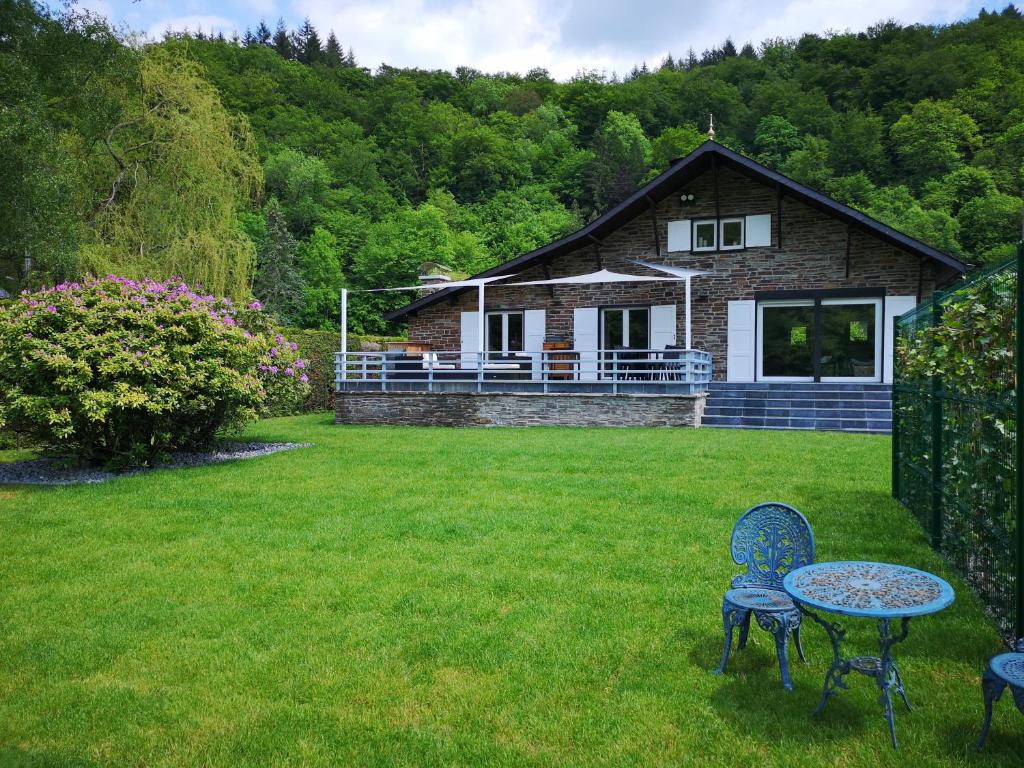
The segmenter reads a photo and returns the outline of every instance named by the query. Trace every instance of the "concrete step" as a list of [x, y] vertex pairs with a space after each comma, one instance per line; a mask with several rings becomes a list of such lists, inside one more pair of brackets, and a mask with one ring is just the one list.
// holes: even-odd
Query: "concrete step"
[[891, 385], [876, 384], [784, 382], [740, 384], [717, 382], [711, 385], [702, 422], [705, 426], [733, 428], [807, 430], [829, 430], [867, 432], [891, 432]]

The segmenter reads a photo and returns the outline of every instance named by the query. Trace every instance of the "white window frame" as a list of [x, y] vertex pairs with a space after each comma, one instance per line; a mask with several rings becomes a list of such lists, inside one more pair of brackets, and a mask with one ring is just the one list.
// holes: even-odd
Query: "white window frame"
[[[764, 308], [789, 307], [809, 307], [813, 308], [815, 303], [813, 299], [805, 300], [770, 300], [757, 302], [755, 352], [756, 350], [756, 380], [770, 382], [814, 382], [812, 358], [812, 375], [807, 377], [791, 376], [765, 376], [763, 372], [763, 350]], [[815, 330], [813, 322], [808, 329], [809, 339], [813, 350], [813, 337]]]
[[[515, 353], [521, 353], [525, 351], [526, 340], [525, 335], [525, 313], [521, 310], [499, 310], [485, 312], [485, 322], [484, 326], [485, 340], [485, 351], [489, 353], [492, 352], [507, 355]], [[521, 319], [523, 331], [523, 349], [515, 350], [509, 350], [508, 346], [509, 334], [509, 315], [519, 315]], [[490, 349], [490, 317], [500, 316], [502, 319], [501, 323], [502, 327], [502, 349]]]
[[[719, 238], [719, 225], [716, 219], [693, 220], [692, 236], [691, 240], [693, 252], [705, 252], [718, 250]], [[697, 228], [702, 225], [711, 225], [715, 236], [715, 241], [712, 246], [697, 247]]]
[[[718, 237], [718, 249], [723, 251], [740, 250], [745, 249], [746, 233], [745, 217], [724, 217], [719, 220]], [[727, 223], [738, 223], [740, 226], [740, 243], [737, 245], [725, 245], [724, 228]]]
[[630, 344], [629, 331], [628, 312], [645, 310], [647, 314], [647, 328], [648, 346], [651, 342], [652, 305], [626, 305], [624, 306], [611, 306], [601, 307], [599, 313], [599, 348], [605, 352], [610, 352], [614, 350], [607, 350], [603, 348], [605, 333], [605, 323], [606, 313], [610, 311], [623, 311], [622, 323], [623, 339], [623, 346], [629, 348]]
[[[871, 377], [819, 377], [822, 383], [877, 383], [882, 381], [884, 363], [883, 356], [883, 298], [821, 298], [822, 306], [861, 304], [870, 304], [875, 306], [875, 375]], [[757, 302], [755, 347], [756, 359], [756, 380], [770, 382], [813, 382], [815, 377], [795, 377], [763, 376], [763, 313], [764, 307], [814, 307], [815, 299], [799, 300], [770, 300]], [[809, 329], [813, 341], [813, 336], [818, 330], [813, 325]]]
[[821, 377], [820, 381], [838, 383], [842, 382], [859, 383], [878, 383], [882, 381], [884, 362], [882, 353], [883, 349], [883, 298], [845, 298], [827, 299], [823, 298], [821, 302], [822, 306], [848, 305], [855, 304], [870, 304], [875, 306], [875, 336], [874, 351], [875, 375], [871, 377]]

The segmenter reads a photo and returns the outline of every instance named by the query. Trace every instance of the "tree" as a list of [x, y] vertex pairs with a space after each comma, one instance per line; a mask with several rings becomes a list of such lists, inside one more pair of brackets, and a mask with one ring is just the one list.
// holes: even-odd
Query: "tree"
[[301, 326], [309, 328], [334, 328], [337, 322], [339, 296], [343, 281], [337, 241], [331, 232], [318, 226], [306, 241], [298, 246], [298, 263], [302, 284], [302, 305], [299, 315]]
[[264, 167], [266, 191], [278, 201], [283, 216], [292, 232], [299, 237], [305, 237], [321, 219], [326, 209], [326, 196], [331, 186], [332, 178], [330, 171], [323, 160], [292, 149], [282, 149], [268, 157]]
[[890, 137], [901, 168], [915, 189], [920, 189], [928, 179], [944, 175], [962, 165], [966, 154], [976, 149], [980, 143], [977, 127], [971, 118], [949, 103], [927, 99], [917, 103], [910, 113], [899, 118], [890, 128]]
[[321, 62], [323, 57], [322, 45], [317, 31], [307, 16], [297, 32], [293, 43], [298, 61], [305, 64], [312, 64]]
[[282, 324], [293, 324], [298, 318], [303, 306], [303, 285], [297, 262], [297, 244], [289, 231], [276, 201], [272, 201], [267, 210], [267, 235], [258, 254], [255, 279], [253, 285], [253, 293], [266, 309], [276, 315]]
[[272, 46], [277, 54], [285, 59], [291, 59], [295, 57], [295, 53], [293, 45], [284, 22], [283, 18], [279, 18], [276, 29], [272, 39]]
[[691, 124], [685, 124], [677, 127], [666, 129], [652, 142], [652, 173], [657, 173], [666, 169], [672, 160], [684, 157], [701, 145], [707, 138], [705, 134]]
[[945, 252], [958, 255], [962, 252], [959, 241], [960, 227], [957, 221], [946, 212], [923, 209], [906, 186], [901, 185], [880, 189], [875, 193], [867, 210], [869, 215], [898, 230], [923, 241]]
[[271, 31], [262, 18], [253, 36], [254, 38], [255, 44], [263, 46], [270, 46], [272, 42], [272, 35]]
[[795, 126], [784, 118], [776, 115], [770, 115], [761, 119], [758, 124], [754, 139], [754, 146], [757, 153], [757, 157], [760, 162], [773, 168], [779, 168], [792, 153], [802, 148], [803, 143]]
[[248, 292], [253, 273], [254, 247], [238, 226], [238, 216], [262, 191], [262, 180], [252, 133], [246, 119], [232, 115], [224, 107], [216, 90], [202, 76], [199, 65], [172, 49], [153, 46], [142, 56], [138, 87], [128, 95], [121, 119], [102, 135], [103, 154], [95, 159], [99, 183], [81, 253], [82, 268], [97, 274], [116, 273], [132, 277], [181, 275], [191, 282], [200, 282], [211, 292], [241, 300]]
[[345, 65], [345, 56], [344, 51], [337, 38], [333, 30], [331, 30], [327, 39], [323, 59], [324, 63], [329, 67], [339, 67]]
[[646, 175], [651, 163], [651, 145], [635, 115], [611, 111], [595, 136], [594, 143], [594, 161], [590, 175], [590, 182], [597, 204], [604, 209], [619, 202], [633, 192]]
[[829, 148], [829, 163], [837, 173], [843, 175], [862, 172], [875, 179], [885, 178], [889, 170], [883, 140], [885, 134], [884, 121], [880, 117], [855, 110], [839, 115], [831, 132]]
[[957, 217], [960, 227], [960, 239], [968, 256], [977, 261], [989, 261], [994, 256], [1002, 256], [1007, 250], [999, 247], [1014, 243], [1021, 238], [1022, 214], [1024, 210], [1024, 202], [1019, 198], [996, 192], [991, 192], [982, 197], [977, 197], [964, 204]]
[[954, 216], [958, 215], [962, 207], [972, 200], [996, 194], [997, 188], [991, 173], [983, 168], [967, 166], [951, 172], [939, 180], [926, 182], [922, 197], [922, 204], [928, 207], [944, 211]]
[[780, 167], [781, 172], [800, 183], [820, 191], [825, 191], [833, 175], [828, 165], [828, 141], [815, 136], [807, 136], [803, 142], [803, 148], [792, 152]]

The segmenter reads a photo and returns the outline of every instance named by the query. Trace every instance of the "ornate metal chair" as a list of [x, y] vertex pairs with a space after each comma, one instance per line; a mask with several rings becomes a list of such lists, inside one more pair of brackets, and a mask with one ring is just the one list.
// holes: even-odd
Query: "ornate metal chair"
[[734, 528], [731, 541], [732, 558], [737, 564], [746, 566], [747, 572], [733, 578], [732, 587], [724, 596], [722, 612], [725, 636], [723, 655], [716, 674], [723, 674], [730, 654], [734, 626], [740, 628], [738, 649], [745, 648], [752, 614], [760, 627], [774, 635], [783, 687], [792, 691], [788, 662], [788, 642], [792, 633], [801, 660], [805, 660], [800, 637], [801, 613], [793, 601], [782, 589], [783, 578], [792, 570], [814, 562], [815, 550], [813, 531], [804, 515], [791, 506], [776, 502], [766, 502], [753, 507], [741, 516]]
[[1017, 641], [1014, 652], [997, 655], [990, 662], [982, 678], [982, 688], [984, 700], [985, 714], [982, 728], [976, 748], [981, 749], [985, 742], [990, 728], [994, 701], [998, 701], [1007, 687], [1009, 687], [1015, 704], [1019, 711], [1024, 715], [1024, 638]]

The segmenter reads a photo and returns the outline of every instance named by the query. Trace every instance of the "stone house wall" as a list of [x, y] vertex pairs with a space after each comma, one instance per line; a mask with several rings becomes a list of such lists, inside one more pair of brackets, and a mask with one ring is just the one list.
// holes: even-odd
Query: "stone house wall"
[[[934, 265], [784, 195], [782, 202], [782, 243], [780, 248], [776, 191], [729, 169], [719, 169], [720, 217], [771, 214], [771, 246], [731, 251], [665, 253], [669, 220], [715, 218], [714, 176], [708, 171], [655, 206], [662, 255], [658, 257], [650, 215], [644, 212], [602, 241], [598, 249], [590, 245], [550, 261], [548, 276], [539, 265], [520, 272], [516, 279], [529, 280], [575, 275], [604, 268], [616, 271], [637, 272], [630, 259], [653, 260], [676, 266], [707, 270], [710, 274], [692, 278], [692, 347], [712, 352], [715, 380], [725, 377], [728, 301], [753, 299], [758, 291], [856, 288], [885, 290], [889, 295], [930, 295], [936, 282]], [[485, 291], [486, 311], [545, 309], [547, 339], [573, 341], [573, 308], [582, 307], [677, 304], [677, 339], [685, 339], [684, 290], [682, 282], [506, 288], [491, 286]], [[460, 350], [461, 312], [477, 310], [477, 293], [470, 289], [449, 300], [427, 307], [409, 317], [409, 340], [429, 344], [436, 350]], [[693, 203], [683, 204], [679, 198], [684, 192], [696, 196]], [[849, 275], [847, 271], [847, 240], [849, 235]]]

